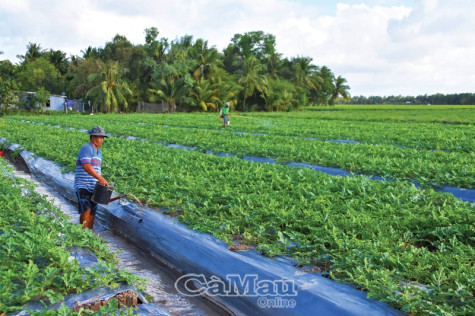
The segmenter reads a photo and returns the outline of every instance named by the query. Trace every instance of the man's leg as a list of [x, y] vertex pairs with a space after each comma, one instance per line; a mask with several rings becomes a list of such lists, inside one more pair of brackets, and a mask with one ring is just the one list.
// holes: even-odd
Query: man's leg
[[92, 193], [81, 189], [77, 192], [78, 202], [78, 212], [80, 213], [79, 222], [83, 227], [85, 229], [93, 229], [95, 211], [96, 211], [97, 204], [92, 202], [91, 199]]
[[95, 216], [91, 214], [89, 214], [89, 221], [86, 223], [88, 224], [87, 228], [93, 230], [93, 228]]
[[80, 214], [80, 224], [82, 224], [84, 229], [88, 229], [86, 228], [92, 229], [93, 227], [94, 217], [95, 216], [91, 215], [91, 210], [89, 209]]

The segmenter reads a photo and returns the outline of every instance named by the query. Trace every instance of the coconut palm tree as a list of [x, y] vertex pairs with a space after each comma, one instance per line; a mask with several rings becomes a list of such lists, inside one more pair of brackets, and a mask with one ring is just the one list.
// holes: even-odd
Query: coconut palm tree
[[147, 91], [153, 95], [150, 97], [151, 101], [155, 101], [158, 96], [158, 100], [167, 102], [169, 105], [169, 111], [172, 113], [176, 111], [176, 105], [179, 100], [184, 96], [185, 88], [183, 84], [182, 80], [175, 79], [170, 77], [167, 80], [163, 79], [160, 80], [157, 88], [155, 89], [151, 88]]
[[196, 79], [205, 77], [205, 73], [210, 71], [214, 68], [220, 63], [218, 51], [213, 47], [208, 49], [208, 42], [201, 39], [198, 39], [195, 43], [192, 49], [191, 54], [192, 57], [195, 61], [195, 66], [193, 72], [193, 77]]
[[348, 91], [350, 88], [348, 84], [347, 86], [347, 81], [344, 77], [339, 76], [335, 79], [334, 83], [334, 87], [330, 100], [330, 105], [334, 105], [335, 101], [339, 98], [339, 96], [343, 97], [346, 101], [350, 101], [350, 95]]
[[238, 82], [238, 75], [229, 75], [225, 70], [221, 68], [217, 68], [215, 72], [210, 76], [210, 82], [214, 88], [213, 89], [217, 92], [214, 98], [216, 99], [216, 103], [221, 106], [228, 102], [230, 103], [230, 107], [233, 108], [238, 102], [238, 97], [242, 90], [242, 86]]
[[62, 75], [66, 74], [69, 63], [67, 56], [66, 58], [66, 53], [65, 53], [60, 50], [55, 50], [49, 49], [51, 50], [47, 53], [49, 62], [54, 65], [56, 69], [58, 69]]
[[278, 79], [280, 77], [279, 76], [278, 72], [282, 54], [277, 53], [273, 53], [269, 55], [267, 59], [267, 70], [270, 77], [274, 79]]
[[296, 99], [296, 87], [290, 81], [278, 79], [270, 79], [269, 82], [269, 89], [273, 92], [263, 96], [266, 103], [266, 109], [270, 111], [274, 110], [279, 111], [286, 110], [298, 105], [298, 101], [300, 101]]
[[94, 58], [98, 58], [99, 54], [99, 52], [97, 48], [94, 48], [90, 46], [88, 46], [85, 50], [81, 50], [81, 52], [83, 55], [82, 59]]
[[215, 89], [213, 85], [211, 85], [209, 81], [203, 78], [199, 78], [194, 84], [193, 89], [190, 94], [190, 98], [196, 107], [200, 107], [204, 111], [213, 110], [217, 110], [218, 93], [218, 89]]
[[158, 64], [162, 63], [165, 59], [170, 46], [167, 39], [161, 39], [160, 41], [155, 43], [152, 47], [152, 55], [154, 59]]
[[253, 96], [256, 90], [264, 94], [268, 92], [268, 81], [266, 76], [261, 74], [265, 70], [263, 65], [259, 63], [256, 57], [251, 55], [251, 56], [245, 59], [244, 66], [244, 70], [242, 76], [238, 82], [243, 86], [244, 96], [242, 110], [244, 110], [246, 105], [246, 99], [251, 96]]
[[323, 79], [319, 76], [318, 71], [318, 67], [312, 64], [312, 57], [298, 57], [293, 59], [292, 60], [294, 71], [294, 82], [298, 85], [302, 87], [309, 88], [317, 91], [321, 89], [321, 84], [323, 83]]
[[42, 54], [46, 51], [41, 48], [40, 44], [32, 43], [30, 42], [27, 46], [27, 51], [25, 55], [17, 55], [17, 59], [18, 58], [24, 62], [29, 61], [33, 61], [37, 59], [42, 56]]
[[318, 92], [316, 98], [318, 105], [328, 105], [331, 101], [333, 91], [335, 87], [334, 83], [335, 81], [335, 77], [332, 71], [326, 66], [322, 66], [317, 72], [319, 77], [323, 80], [321, 83], [321, 87]]
[[182, 63], [189, 63], [188, 57], [190, 52], [192, 48], [192, 40], [193, 40], [191, 35], [186, 35], [177, 40], [171, 42], [170, 50], [166, 57], [166, 62], [172, 64], [176, 64], [177, 62]]
[[97, 84], [87, 92], [86, 97], [91, 97], [93, 100], [93, 104], [96, 109], [103, 112], [114, 112], [120, 110], [127, 110], [129, 106], [128, 98], [132, 97], [133, 93], [126, 82], [120, 78], [120, 70], [117, 62], [110, 62], [106, 64], [99, 62], [98, 67], [99, 65], [100, 72], [95, 74], [90, 75], [89, 80]]

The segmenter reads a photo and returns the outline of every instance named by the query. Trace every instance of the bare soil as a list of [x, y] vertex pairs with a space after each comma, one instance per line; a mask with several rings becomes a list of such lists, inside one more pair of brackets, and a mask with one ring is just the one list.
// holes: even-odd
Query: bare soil
[[131, 307], [136, 306], [139, 302], [137, 294], [131, 290], [127, 290], [127, 291], [119, 293], [107, 300], [102, 300], [94, 302], [81, 305], [78, 301], [77, 305], [70, 310], [77, 312], [82, 308], [95, 311], [99, 310], [101, 306], [107, 306], [112, 299], [117, 298], [117, 308], [127, 307]]

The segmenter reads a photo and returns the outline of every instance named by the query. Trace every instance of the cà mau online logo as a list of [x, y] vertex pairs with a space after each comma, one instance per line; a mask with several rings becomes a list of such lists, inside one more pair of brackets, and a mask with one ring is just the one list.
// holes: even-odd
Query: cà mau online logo
[[224, 280], [216, 276], [207, 277], [203, 274], [186, 274], [178, 278], [175, 283], [175, 287], [178, 292], [187, 296], [197, 296], [201, 295], [216, 296], [244, 296], [267, 297], [288, 297], [297, 296], [297, 288], [292, 280], [260, 280], [257, 274], [247, 274], [243, 276], [236, 274], [228, 274]]

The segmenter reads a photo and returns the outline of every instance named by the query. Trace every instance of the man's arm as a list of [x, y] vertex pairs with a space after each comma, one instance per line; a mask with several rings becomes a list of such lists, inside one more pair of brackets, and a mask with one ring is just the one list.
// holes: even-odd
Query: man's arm
[[108, 186], [109, 185], [107, 181], [100, 175], [95, 171], [91, 165], [86, 163], [82, 165], [85, 171], [92, 176], [98, 180], [99, 184]]

